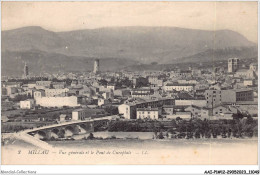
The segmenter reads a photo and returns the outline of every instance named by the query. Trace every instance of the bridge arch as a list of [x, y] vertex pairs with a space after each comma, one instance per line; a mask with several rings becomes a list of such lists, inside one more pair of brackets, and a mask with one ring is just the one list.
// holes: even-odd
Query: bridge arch
[[58, 128], [53, 128], [50, 132], [50, 138], [53, 139], [51, 138], [55, 139], [59, 138], [59, 132], [60, 132]]
[[75, 128], [72, 126], [66, 126], [64, 130], [65, 132], [65, 137], [69, 137], [74, 135], [75, 133]]
[[83, 134], [87, 133], [88, 129], [87, 131], [87, 128], [86, 124], [80, 124], [76, 126], [77, 128], [77, 133], [79, 134]]
[[65, 138], [65, 129], [61, 128], [60, 128], [58, 133], [58, 137], [61, 138]]
[[75, 130], [73, 126], [67, 126], [66, 125], [65, 130], [70, 130], [68, 131], [74, 132], [74, 130]]
[[84, 129], [88, 128], [87, 127], [86, 124], [82, 123], [84, 124], [77, 125]]
[[50, 131], [56, 134], [60, 133], [59, 132], [59, 129], [58, 128], [54, 128]]
[[35, 136], [39, 138], [40, 140], [44, 140], [47, 139], [47, 133], [45, 131], [39, 130]]

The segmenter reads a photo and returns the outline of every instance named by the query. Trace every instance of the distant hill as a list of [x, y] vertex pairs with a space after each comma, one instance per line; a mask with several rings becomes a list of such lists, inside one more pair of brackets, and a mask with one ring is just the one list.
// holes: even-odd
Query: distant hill
[[[122, 60], [123, 67], [137, 63], [141, 63], [148, 64], [154, 61], [163, 64], [185, 61], [189, 62], [211, 60], [213, 56], [216, 59], [222, 59], [234, 55], [238, 57], [251, 57], [253, 53], [257, 55], [256, 44], [248, 40], [239, 33], [229, 30], [210, 31], [180, 28], [174, 27], [116, 27], [93, 29], [80, 30], [64, 32], [54, 32], [46, 30], [40, 27], [27, 27], [6, 31], [2, 31], [2, 68], [7, 66], [6, 71], [9, 72], [13, 69], [12, 65], [7, 64], [13, 61], [7, 59], [14, 59], [13, 56], [18, 57], [23, 57], [23, 59], [30, 59], [31, 64], [40, 68], [37, 70], [51, 71], [48, 69], [54, 65], [49, 63], [62, 64], [69, 70], [82, 69], [75, 66], [73, 67], [74, 62], [87, 62], [95, 58], [114, 62], [110, 68], [113, 69], [114, 65], [120, 64], [113, 61], [117, 61]], [[33, 58], [38, 54], [42, 54], [43, 58]], [[39, 64], [39, 60], [47, 64], [43, 66]], [[31, 54], [35, 56], [27, 56]], [[104, 68], [108, 68], [107, 64]], [[77, 58], [81, 61], [76, 61]]]
[[257, 57], [258, 53], [258, 49], [257, 46], [254, 46], [250, 47], [237, 47], [221, 49], [209, 49], [203, 52], [198, 53], [187, 57], [183, 57], [173, 61], [174, 63], [179, 62], [177, 63], [183, 62], [181, 63], [196, 62], [203, 62], [221, 60], [227, 60], [228, 58], [237, 57], [241, 59], [243, 59]]
[[[93, 66], [95, 58], [79, 56], [67, 56], [62, 54], [56, 53], [52, 53], [36, 50], [32, 50], [28, 51], [8, 51], [2, 52], [2, 75], [6, 75], [13, 76], [22, 75], [25, 61], [29, 67], [29, 72], [35, 75], [39, 75], [42, 73], [56, 73], [60, 71], [70, 72], [85, 71], [85, 72], [93, 70]], [[108, 58], [104, 59], [100, 59], [100, 69], [103, 71], [110, 71], [119, 70], [124, 68], [130, 66], [138, 64], [138, 62], [131, 60], [115, 58]]]

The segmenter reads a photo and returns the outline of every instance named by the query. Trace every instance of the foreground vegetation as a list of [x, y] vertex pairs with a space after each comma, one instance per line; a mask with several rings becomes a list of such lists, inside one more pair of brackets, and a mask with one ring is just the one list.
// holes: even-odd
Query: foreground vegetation
[[220, 137], [225, 138], [234, 137], [238, 138], [247, 137], [251, 137], [256, 136], [257, 138], [258, 133], [257, 120], [253, 120], [251, 116], [247, 118], [230, 120], [219, 120], [213, 121], [197, 119], [192, 119], [187, 121], [180, 119], [169, 121], [160, 121], [146, 120], [124, 121], [114, 121], [110, 122], [108, 127], [108, 131], [113, 132], [154, 132], [156, 138], [160, 139], [167, 138], [211, 138], [211, 137], [215, 138]]

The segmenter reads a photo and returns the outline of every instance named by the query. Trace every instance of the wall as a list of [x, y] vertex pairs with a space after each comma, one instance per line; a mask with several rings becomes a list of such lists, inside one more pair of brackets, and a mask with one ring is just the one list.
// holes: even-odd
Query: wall
[[33, 101], [31, 100], [26, 100], [24, 101], [20, 101], [20, 108], [23, 109], [31, 109], [33, 106]]
[[68, 97], [48, 97], [36, 98], [36, 104], [41, 106], [48, 107], [58, 107], [67, 106], [72, 107], [79, 106], [79, 104], [77, 102], [77, 97], [75, 96], [72, 96]]
[[45, 89], [45, 96], [48, 97], [53, 97], [57, 95], [61, 95], [65, 96], [65, 94], [69, 92], [69, 89], [65, 88], [66, 89]]
[[236, 101], [236, 95], [235, 91], [231, 90], [222, 90], [221, 94], [222, 98], [223, 99], [221, 99], [223, 103], [235, 103]]
[[119, 105], [118, 108], [119, 114], [123, 114], [123, 116], [127, 119], [136, 119], [136, 107], [134, 106], [127, 105], [125, 104], [121, 104], [123, 105]]
[[213, 106], [211, 105], [216, 106], [217, 106], [221, 104], [222, 94], [221, 95], [221, 90], [217, 90], [216, 89], [212, 90], [206, 90], [205, 92], [206, 106], [211, 108]]
[[172, 115], [166, 115], [166, 118], [171, 119], [176, 119], [178, 117], [183, 118], [181, 119], [187, 120], [191, 119], [191, 114], [174, 114]]
[[141, 111], [143, 110], [138, 110], [136, 113], [137, 118], [140, 119], [150, 118], [151, 119], [158, 119], [159, 117], [159, 111], [158, 110], [156, 111], [152, 111], [154, 110], [148, 111], [145, 110]]

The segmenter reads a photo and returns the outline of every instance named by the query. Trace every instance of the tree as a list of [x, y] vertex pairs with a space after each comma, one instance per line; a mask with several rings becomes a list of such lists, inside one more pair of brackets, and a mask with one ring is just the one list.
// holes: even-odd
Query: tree
[[200, 138], [200, 132], [198, 128], [197, 128], [195, 132], [195, 138]]
[[106, 106], [105, 109], [105, 111], [111, 115], [115, 115], [119, 114], [118, 109], [117, 107], [113, 106]]
[[94, 133], [90, 133], [88, 137], [86, 138], [92, 140], [95, 138], [93, 134]]
[[165, 128], [163, 123], [159, 123], [159, 126], [160, 130], [164, 130]]
[[172, 127], [176, 127], [176, 125], [177, 125], [175, 120], [173, 118], [171, 122], [172, 123]]
[[30, 93], [27, 94], [29, 95], [27, 95], [30, 100], [32, 97]]
[[168, 129], [168, 133], [169, 133], [173, 134], [174, 132], [175, 131], [171, 128], [172, 129]]
[[16, 102], [22, 101], [28, 99], [28, 96], [26, 95], [19, 95], [15, 96], [16, 97], [10, 100]]
[[153, 125], [153, 130], [155, 137], [156, 139], [158, 135], [158, 133], [157, 128], [154, 126]]
[[254, 121], [252, 117], [253, 116], [248, 116], [246, 122], [246, 124], [252, 124]]
[[232, 137], [231, 136], [232, 131], [231, 128], [229, 128], [228, 133], [228, 138]]
[[178, 123], [182, 120], [180, 117], [177, 117], [176, 120], [177, 124]]
[[163, 133], [161, 131], [158, 136], [159, 139], [164, 139]]
[[152, 62], [151, 65], [157, 65], [159, 63], [156, 62]]
[[234, 120], [238, 120], [243, 118], [244, 117], [242, 113], [238, 112], [240, 113], [236, 113], [232, 115], [233, 119]]
[[108, 81], [104, 79], [100, 79], [102, 80], [99, 80], [99, 84], [103, 86], [106, 86], [108, 83]]
[[117, 88], [130, 87], [134, 86], [133, 85], [132, 81], [131, 81], [127, 78], [125, 78], [121, 80], [117, 80], [116, 85]]
[[113, 76], [110, 81], [110, 83], [114, 83], [115, 82], [115, 78]]

